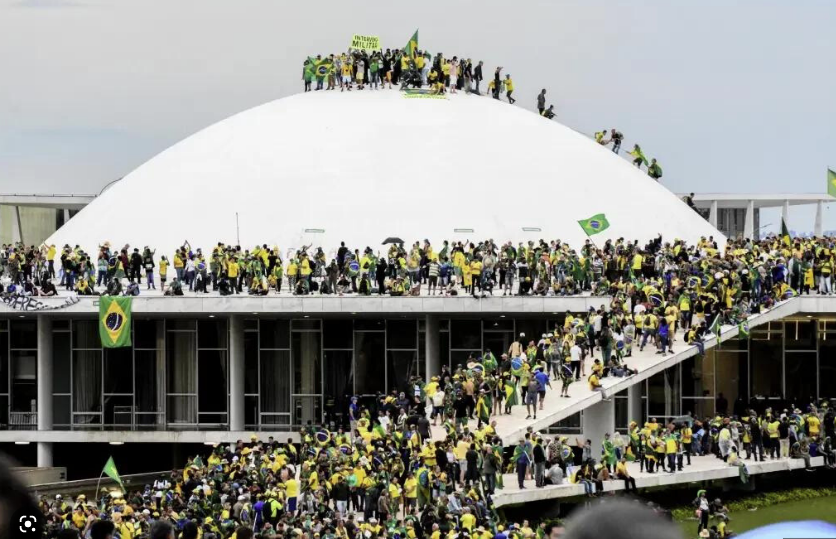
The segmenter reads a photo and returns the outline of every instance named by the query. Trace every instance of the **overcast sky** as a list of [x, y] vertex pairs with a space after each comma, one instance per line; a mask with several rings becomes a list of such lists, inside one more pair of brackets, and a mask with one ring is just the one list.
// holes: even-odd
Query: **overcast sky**
[[[384, 46], [402, 47], [418, 26], [420, 48], [484, 60], [490, 73], [499, 64], [515, 79], [517, 104], [533, 110], [538, 89], [545, 87], [562, 123], [585, 133], [615, 126], [664, 166], [664, 183], [675, 192], [824, 192], [826, 166], [836, 167], [836, 5], [834, 0], [516, 0], [422, 0], [416, 3], [387, 0], [0, 0], [0, 192], [91, 193], [128, 172], [163, 149], [201, 128], [247, 108], [301, 91], [301, 62], [307, 55], [345, 50], [353, 33], [380, 35]], [[792, 229], [812, 230], [812, 211], [797, 210], [790, 213]], [[825, 228], [836, 229], [835, 203], [825, 213]], [[769, 214], [761, 216], [762, 225], [776, 220]]]

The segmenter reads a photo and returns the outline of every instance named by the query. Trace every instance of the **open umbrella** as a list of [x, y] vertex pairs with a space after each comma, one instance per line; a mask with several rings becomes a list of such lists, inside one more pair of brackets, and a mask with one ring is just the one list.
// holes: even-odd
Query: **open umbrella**
[[403, 240], [397, 237], [389, 237], [382, 242], [383, 245], [390, 244], [396, 244], [401, 245], [405, 242]]

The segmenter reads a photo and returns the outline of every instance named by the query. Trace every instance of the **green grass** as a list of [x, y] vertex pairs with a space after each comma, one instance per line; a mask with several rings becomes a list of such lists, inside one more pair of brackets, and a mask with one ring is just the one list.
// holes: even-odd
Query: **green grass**
[[[780, 522], [796, 520], [821, 520], [836, 524], [836, 495], [824, 496], [776, 503], [765, 507], [746, 502], [751, 507], [759, 507], [755, 511], [739, 508], [730, 512], [729, 530], [740, 533], [765, 525]], [[698, 537], [696, 532], [697, 520], [678, 520], [686, 538], [694, 539]], [[711, 525], [717, 524], [712, 518]]]

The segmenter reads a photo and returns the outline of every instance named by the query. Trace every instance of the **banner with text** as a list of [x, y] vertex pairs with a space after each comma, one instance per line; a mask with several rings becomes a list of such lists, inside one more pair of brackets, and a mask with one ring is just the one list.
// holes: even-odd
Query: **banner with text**
[[379, 36], [367, 36], [355, 34], [352, 39], [350, 47], [354, 49], [369, 51], [381, 51]]

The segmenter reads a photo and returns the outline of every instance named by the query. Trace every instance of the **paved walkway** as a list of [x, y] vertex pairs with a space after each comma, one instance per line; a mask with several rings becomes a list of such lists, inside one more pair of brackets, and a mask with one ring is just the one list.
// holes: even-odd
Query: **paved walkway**
[[[640, 465], [635, 462], [628, 463], [628, 469], [639, 489], [739, 477], [739, 468], [729, 465], [714, 456], [692, 457], [692, 464], [684, 467], [682, 472], [671, 473], [662, 471], [651, 474], [639, 471]], [[496, 506], [514, 505], [541, 500], [579, 496], [585, 495], [583, 485], [566, 483], [559, 485], [536, 488], [533, 480], [524, 481], [525, 490], [519, 490], [515, 474], [504, 474], [504, 489], [496, 491], [493, 499]], [[768, 459], [764, 462], [744, 461], [750, 475], [802, 469], [805, 461], [798, 459]], [[615, 479], [604, 484], [604, 492], [612, 492], [626, 489], [624, 481]], [[816, 457], [811, 460], [811, 467], [820, 467], [824, 465], [823, 457]]]

